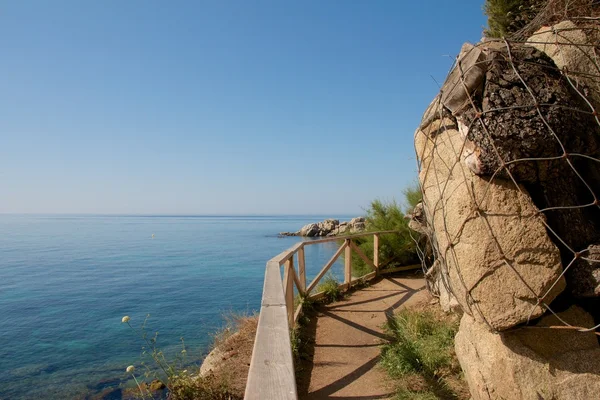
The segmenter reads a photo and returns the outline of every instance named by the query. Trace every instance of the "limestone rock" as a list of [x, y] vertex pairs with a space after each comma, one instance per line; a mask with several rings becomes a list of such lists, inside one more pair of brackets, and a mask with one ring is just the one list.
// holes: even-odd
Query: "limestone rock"
[[[594, 333], [583, 333], [572, 330], [558, 329], [525, 328], [497, 334], [490, 331], [467, 315], [463, 315], [455, 343], [455, 350], [469, 386], [473, 400], [512, 399], [535, 400], [545, 399], [560, 400], [587, 399], [597, 398], [600, 388], [600, 348]], [[558, 315], [574, 326], [592, 327], [593, 323], [591, 316], [575, 305]], [[540, 326], [563, 325], [554, 315], [544, 317], [535, 325]]]
[[448, 273], [448, 289], [453, 293], [464, 312], [496, 330], [504, 330], [542, 314], [544, 309], [535, 306], [538, 297], [545, 295], [545, 302], [551, 302], [565, 287], [564, 279], [560, 277], [562, 270], [559, 251], [547, 235], [542, 217], [523, 187], [516, 187], [513, 183], [499, 179], [489, 180], [476, 175], [464, 165], [462, 151], [465, 139], [455, 127], [456, 123], [448, 117], [437, 123], [446, 129], [436, 129], [436, 136], [429, 136], [432, 128], [416, 131], [415, 145], [420, 166], [419, 178], [424, 194], [423, 200], [427, 220], [433, 232], [432, 240], [442, 266]]

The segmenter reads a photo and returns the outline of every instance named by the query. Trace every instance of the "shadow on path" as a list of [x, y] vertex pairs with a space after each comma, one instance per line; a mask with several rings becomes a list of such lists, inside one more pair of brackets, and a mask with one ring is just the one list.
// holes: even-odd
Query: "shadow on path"
[[424, 296], [424, 279], [405, 274], [376, 279], [369, 287], [354, 291], [344, 300], [328, 305], [321, 305], [309, 315], [310, 321], [304, 328], [302, 336], [315, 339], [308, 341], [303, 356], [304, 360], [297, 366], [298, 393], [301, 399], [385, 399], [393, 397], [393, 388], [388, 386], [385, 373], [376, 367], [379, 361], [380, 353], [379, 346], [394, 339], [383, 331], [383, 326], [399, 307], [420, 301]]

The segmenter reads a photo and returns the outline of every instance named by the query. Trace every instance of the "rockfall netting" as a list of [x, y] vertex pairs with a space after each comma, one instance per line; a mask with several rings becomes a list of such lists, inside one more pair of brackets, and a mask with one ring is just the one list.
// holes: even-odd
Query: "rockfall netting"
[[415, 135], [415, 142], [423, 200], [417, 229], [428, 235], [434, 261], [425, 266], [430, 286], [446, 309], [458, 307], [494, 332], [504, 331], [549, 313], [553, 313], [563, 327], [583, 331], [594, 331], [600, 326], [593, 323], [584, 326], [565, 319], [553, 309], [552, 301], [564, 292], [577, 299], [600, 296], [600, 100], [600, 29], [596, 20], [590, 18], [582, 22], [564, 21], [549, 27], [542, 27], [525, 39], [487, 40], [476, 45], [465, 45], [439, 94], [429, 106]]
[[414, 210], [409, 226], [422, 234], [420, 254], [430, 291], [438, 297], [443, 310], [463, 312], [454, 347], [474, 400], [509, 399], [596, 399], [600, 390], [600, 194], [600, 7], [595, 1], [551, 0], [531, 23], [508, 38], [464, 45], [440, 92], [427, 109], [414, 136], [423, 200]]

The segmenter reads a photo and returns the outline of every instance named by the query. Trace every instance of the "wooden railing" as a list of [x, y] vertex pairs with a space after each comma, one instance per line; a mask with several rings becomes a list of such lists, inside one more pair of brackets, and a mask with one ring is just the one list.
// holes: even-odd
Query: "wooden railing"
[[[344, 251], [344, 282], [339, 286], [343, 289], [349, 289], [355, 282], [372, 279], [380, 273], [379, 248], [380, 235], [399, 233], [395, 231], [378, 231], [367, 233], [300, 242], [267, 262], [260, 314], [245, 394], [245, 400], [270, 400], [297, 399], [297, 394], [290, 337], [290, 333], [302, 312], [302, 301], [294, 310], [294, 285], [300, 296], [312, 299], [322, 297], [321, 293], [311, 294], [319, 282]], [[343, 241], [340, 247], [308, 286], [306, 280], [305, 255], [304, 248], [308, 246], [335, 241]], [[351, 271], [352, 250], [374, 271], [361, 277], [353, 279]], [[374, 235], [374, 246], [372, 262], [353, 241], [354, 239]], [[397, 268], [392, 271], [412, 269], [421, 265]], [[282, 283], [280, 266], [284, 266], [284, 277]], [[295, 266], [297, 260], [297, 271]]]

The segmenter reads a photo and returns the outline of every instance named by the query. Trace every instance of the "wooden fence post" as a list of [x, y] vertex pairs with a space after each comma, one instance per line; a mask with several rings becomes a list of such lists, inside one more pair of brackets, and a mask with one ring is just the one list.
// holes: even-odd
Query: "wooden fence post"
[[373, 263], [375, 266], [377, 276], [379, 273], [379, 234], [374, 234], [374, 248], [373, 259]]
[[285, 286], [285, 294], [286, 306], [289, 326], [290, 330], [294, 328], [294, 292], [293, 288], [294, 282], [294, 269], [293, 256], [285, 262], [285, 268], [284, 278]]
[[298, 276], [301, 287], [301, 292], [306, 292], [306, 281], [305, 262], [305, 258], [304, 247], [302, 247], [298, 249], [298, 252]]
[[352, 279], [351, 262], [352, 255], [351, 253], [351, 249], [352, 251], [350, 244], [351, 239], [346, 239], [346, 244], [344, 260], [345, 264], [345, 278], [344, 283], [346, 284], [346, 288], [350, 288], [350, 283]]

